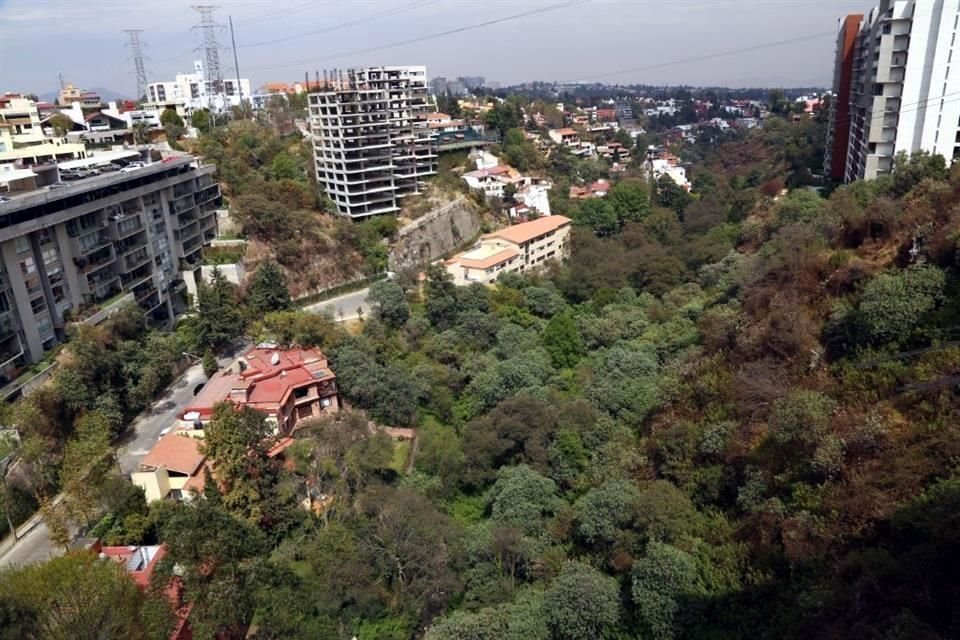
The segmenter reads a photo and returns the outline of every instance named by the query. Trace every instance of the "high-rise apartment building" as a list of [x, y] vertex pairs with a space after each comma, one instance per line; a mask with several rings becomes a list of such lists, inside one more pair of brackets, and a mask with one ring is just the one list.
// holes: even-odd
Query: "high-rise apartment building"
[[[960, 0], [883, 0], [865, 16], [852, 15], [840, 21], [834, 81], [835, 102], [824, 167], [830, 175], [845, 180], [870, 179], [891, 171], [896, 153], [922, 150], [944, 156], [949, 164], [960, 151], [960, 99], [960, 70], [952, 59], [960, 54], [957, 32], [960, 21]], [[845, 154], [842, 142], [845, 137], [847, 141]]]
[[212, 177], [215, 167], [201, 165], [190, 156], [171, 158], [142, 167], [85, 178], [56, 188], [37, 188], [7, 193], [8, 200], [0, 202], [0, 376], [9, 380], [22, 365], [37, 361], [63, 339], [68, 321], [99, 320], [109, 304], [122, 301], [138, 304], [149, 321], [168, 321], [185, 308], [183, 271], [199, 271], [203, 246], [216, 237], [216, 207], [220, 200], [219, 188]]
[[324, 72], [327, 90], [309, 95], [310, 122], [318, 182], [335, 204], [339, 213], [354, 219], [399, 211], [399, 197], [420, 192], [424, 178], [437, 172], [436, 138], [426, 124], [425, 116], [430, 110], [425, 66], [403, 66]]

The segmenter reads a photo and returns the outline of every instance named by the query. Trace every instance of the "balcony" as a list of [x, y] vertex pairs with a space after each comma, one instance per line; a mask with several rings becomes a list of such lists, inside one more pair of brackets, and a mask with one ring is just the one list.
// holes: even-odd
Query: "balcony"
[[130, 236], [144, 229], [143, 221], [138, 217], [134, 218], [120, 217], [114, 219], [110, 222], [112, 234], [115, 239], [122, 239]]
[[101, 302], [98, 302], [81, 308], [77, 313], [75, 319], [70, 319], [73, 323], [89, 325], [98, 325], [116, 313], [126, 305], [134, 301], [134, 295], [121, 291], [117, 291]]
[[68, 236], [72, 238], [77, 238], [81, 236], [107, 227], [109, 223], [107, 219], [94, 219], [89, 219], [85, 222], [80, 222], [76, 219], [68, 221], [66, 227]]
[[86, 256], [99, 250], [109, 245], [113, 241], [105, 234], [99, 233], [93, 241], [89, 240], [84, 243], [77, 242], [76, 245], [76, 251], [79, 256]]
[[107, 246], [92, 254], [84, 258], [75, 258], [74, 261], [76, 266], [80, 268], [81, 272], [89, 276], [94, 273], [115, 262], [117, 258], [111, 245]]
[[123, 260], [124, 271], [129, 272], [150, 261], [150, 256], [145, 248], [136, 251], [133, 253], [125, 256]]

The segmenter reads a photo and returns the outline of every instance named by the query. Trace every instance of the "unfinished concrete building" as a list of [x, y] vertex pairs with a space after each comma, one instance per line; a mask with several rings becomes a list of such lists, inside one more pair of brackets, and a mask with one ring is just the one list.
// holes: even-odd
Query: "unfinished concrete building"
[[318, 181], [342, 215], [355, 219], [400, 211], [398, 198], [421, 192], [425, 178], [436, 173], [437, 159], [435, 140], [423, 117], [430, 109], [426, 71], [422, 65], [324, 71], [323, 90], [309, 96], [310, 122]]

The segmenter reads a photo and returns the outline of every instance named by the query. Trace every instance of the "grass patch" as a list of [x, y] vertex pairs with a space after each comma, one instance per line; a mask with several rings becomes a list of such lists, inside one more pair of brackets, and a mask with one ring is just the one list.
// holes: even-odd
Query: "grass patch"
[[410, 456], [412, 441], [408, 440], [398, 441], [394, 443], [393, 458], [389, 467], [399, 474], [405, 473]]

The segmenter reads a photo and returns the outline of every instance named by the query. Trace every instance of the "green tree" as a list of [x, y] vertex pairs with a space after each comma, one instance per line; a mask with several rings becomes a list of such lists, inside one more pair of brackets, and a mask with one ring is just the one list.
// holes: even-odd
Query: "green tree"
[[564, 565], [560, 574], [544, 593], [544, 604], [547, 617], [546, 621], [553, 640], [580, 640], [584, 638], [602, 638], [611, 637], [620, 619], [619, 588], [616, 580], [581, 562], [569, 562]]
[[237, 408], [229, 403], [220, 403], [214, 409], [213, 419], [205, 426], [202, 448], [207, 457], [214, 461], [214, 468], [217, 484], [222, 494], [222, 503], [228, 510], [252, 523], [268, 529], [276, 524], [285, 516], [284, 512], [290, 505], [282, 503], [277, 491], [279, 472], [277, 461], [267, 455], [272, 441], [273, 427], [268, 423], [264, 414], [248, 407]]
[[160, 123], [165, 127], [169, 125], [174, 125], [178, 127], [184, 127], [184, 120], [171, 108], [167, 108], [160, 114]]
[[6, 604], [5, 610], [17, 612], [15, 620], [3, 620], [5, 614], [0, 611], [0, 618], [4, 623], [0, 633], [5, 638], [42, 638], [46, 640], [98, 640], [102, 638], [121, 638], [142, 639], [147, 637], [141, 615], [144, 597], [122, 566], [112, 561], [101, 561], [94, 553], [78, 552], [44, 562], [0, 573], [0, 603]]
[[643, 219], [649, 214], [651, 207], [648, 189], [645, 181], [638, 179], [621, 180], [611, 188], [606, 198], [611, 205], [620, 224], [633, 221], [639, 221]]
[[167, 547], [167, 554], [158, 564], [154, 576], [157, 585], [165, 585], [175, 574], [183, 580], [185, 596], [192, 604], [190, 622], [195, 638], [242, 637], [254, 614], [257, 570], [268, 547], [267, 540], [261, 531], [245, 519], [234, 516], [210, 499], [199, 499], [187, 504], [177, 505], [167, 513], [160, 533]]
[[241, 334], [243, 323], [238, 307], [235, 285], [229, 282], [218, 268], [214, 266], [210, 284], [202, 283], [198, 286], [197, 332], [198, 346], [202, 349], [211, 348], [216, 349], [222, 347]]
[[515, 527], [528, 535], [535, 535], [542, 529], [544, 520], [555, 512], [560, 506], [555, 482], [541, 475], [526, 465], [520, 465], [513, 467], [502, 467], [497, 474], [497, 479], [487, 497], [490, 507], [492, 520], [498, 524]]
[[575, 321], [571, 312], [567, 311], [553, 317], [547, 324], [543, 334], [543, 343], [545, 348], [550, 355], [553, 364], [557, 369], [574, 367], [583, 352], [583, 345]]
[[599, 237], [612, 235], [618, 231], [620, 227], [616, 212], [612, 204], [605, 198], [593, 198], [581, 201], [573, 215], [574, 220], [579, 224], [590, 228]]
[[591, 489], [576, 502], [577, 535], [589, 544], [614, 542], [618, 530], [631, 524], [637, 509], [639, 493], [636, 487], [626, 480], [613, 479], [596, 488]]
[[425, 287], [426, 301], [426, 313], [432, 325], [440, 329], [448, 328], [454, 321], [458, 311], [457, 298], [457, 291], [451, 276], [441, 265], [431, 265], [427, 270], [427, 279]]
[[395, 282], [388, 280], [381, 280], [370, 286], [368, 298], [373, 308], [374, 317], [393, 329], [401, 328], [410, 317], [410, 311], [403, 289]]
[[247, 302], [253, 312], [260, 315], [276, 311], [283, 311], [291, 308], [292, 302], [284, 273], [278, 264], [269, 260], [258, 265], [248, 289]]
[[211, 349], [206, 349], [202, 358], [202, 365], [205, 376], [209, 379], [219, 370], [219, 365], [216, 357], [214, 353]]
[[193, 112], [191, 116], [191, 123], [193, 127], [197, 129], [200, 134], [207, 134], [211, 131], [212, 123], [211, 112], [207, 109], [198, 109]]
[[642, 622], [651, 637], [657, 640], [670, 640], [683, 637], [684, 611], [684, 598], [702, 596], [705, 592], [698, 570], [696, 559], [688, 553], [667, 544], [653, 542], [648, 545], [646, 555], [635, 563], [632, 574], [632, 596]]
[[74, 121], [64, 114], [60, 113], [57, 113], [50, 118], [48, 122], [53, 129], [56, 136], [61, 137], [65, 136], [68, 132], [72, 130], [74, 126]]
[[885, 344], [889, 342], [907, 340], [912, 336], [926, 316], [944, 299], [945, 273], [933, 265], [915, 265], [907, 269], [880, 274], [869, 281], [864, 289], [859, 306], [859, 314], [868, 337], [874, 344]]

